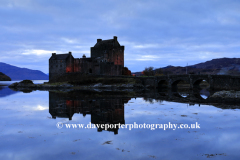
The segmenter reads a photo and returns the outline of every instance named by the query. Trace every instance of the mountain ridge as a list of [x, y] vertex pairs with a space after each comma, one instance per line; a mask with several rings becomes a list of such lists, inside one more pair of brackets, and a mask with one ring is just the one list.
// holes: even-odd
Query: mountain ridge
[[44, 73], [38, 70], [33, 70], [26, 68], [22, 68], [5, 63], [1, 62], [0, 63], [0, 72], [1, 72], [8, 76], [13, 80], [22, 80], [26, 79], [33, 80], [48, 80], [48, 76]]
[[[160, 68], [156, 68], [155, 71], [160, 70], [164, 75], [173, 74], [177, 74], [175, 75], [182, 74], [187, 74], [185, 73], [192, 74], [202, 74], [221, 75], [236, 75], [240, 76], [240, 58], [229, 58], [223, 57], [225, 58], [220, 58], [214, 59], [196, 64], [185, 67], [175, 66], [169, 65], [165, 67]], [[143, 73], [139, 72], [135, 72], [136, 75], [140, 75]]]

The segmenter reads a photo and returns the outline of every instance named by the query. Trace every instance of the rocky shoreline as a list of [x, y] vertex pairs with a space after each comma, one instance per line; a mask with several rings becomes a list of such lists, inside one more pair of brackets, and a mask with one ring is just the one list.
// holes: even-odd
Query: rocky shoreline
[[215, 98], [224, 98], [222, 99], [234, 98], [239, 99], [240, 97], [240, 91], [236, 91], [230, 90], [232, 91], [228, 91], [222, 90], [224, 91], [220, 91], [215, 93], [210, 97]]
[[[27, 92], [34, 90], [50, 91], [54, 90], [66, 92], [77, 90], [85, 90], [104, 91], [127, 91], [142, 90], [151, 89], [151, 88], [144, 86], [140, 84], [135, 84], [131, 83], [127, 84], [120, 84], [122, 83], [116, 84], [104, 84], [100, 83], [88, 85], [75, 85], [64, 82], [58, 83], [52, 83], [46, 82], [43, 84], [35, 84], [30, 80], [22, 80], [24, 81], [14, 83], [9, 86], [12, 90]], [[219, 91], [208, 97], [209, 102], [218, 103], [239, 103], [240, 101], [240, 91], [236, 91], [230, 90], [232, 91], [228, 91], [222, 90], [224, 91]]]
[[[25, 80], [23, 81], [14, 83], [9, 86], [10, 89], [17, 91], [21, 91], [25, 93], [29, 93], [36, 90], [45, 91], [55, 92], [60, 93], [65, 93], [69, 94], [76, 91], [81, 93], [85, 91], [88, 92], [97, 92], [100, 94], [107, 92], [113, 93], [116, 92], [124, 92], [125, 94], [132, 93], [136, 93], [139, 95], [145, 95], [145, 97], [147, 97], [151, 95], [158, 99], [177, 102], [189, 103], [210, 104], [215, 104], [219, 105], [228, 104], [235, 104], [235, 105], [240, 103], [240, 91], [220, 91], [216, 92], [211, 95], [207, 96], [209, 97], [205, 99], [200, 98], [195, 94], [190, 95], [189, 97], [174, 96], [177, 92], [176, 93], [172, 91], [166, 91], [163, 93], [158, 91], [158, 90], [143, 86], [144, 85], [132, 84], [133, 83], [127, 84], [113, 84], [109, 85], [100, 83], [88, 85], [75, 85], [67, 83], [52, 83], [46, 82], [43, 84], [35, 84], [31, 81], [29, 80]], [[170, 94], [174, 97], [172, 97], [167, 94]], [[240, 108], [240, 107], [234, 107], [236, 108]]]
[[139, 89], [143, 88], [141, 89], [147, 88], [142, 85], [138, 84], [114, 84], [108, 85], [100, 83], [88, 85], [74, 85], [64, 82], [66, 83], [52, 83], [46, 82], [43, 84], [35, 84], [30, 80], [22, 80], [24, 81], [13, 83], [8, 87], [14, 90], [54, 90], [94, 90], [98, 89], [109, 90], [117, 90], [130, 89], [132, 90], [137, 88]]
[[236, 91], [232, 90], [228, 91], [222, 90], [224, 91], [219, 91], [214, 93], [214, 94], [209, 97], [210, 100], [211, 98], [211, 101], [221, 103], [240, 103], [240, 91]]

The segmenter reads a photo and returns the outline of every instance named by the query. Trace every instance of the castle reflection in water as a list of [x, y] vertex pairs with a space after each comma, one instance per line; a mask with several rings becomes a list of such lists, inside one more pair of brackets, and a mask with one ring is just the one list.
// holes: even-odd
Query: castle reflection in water
[[[71, 95], [62, 93], [52, 92], [50, 90], [49, 95], [49, 112], [52, 116], [53, 119], [56, 119], [56, 117], [63, 118], [67, 118], [71, 121], [74, 114], [83, 114], [81, 115], [85, 116], [88, 114], [92, 115], [91, 116], [91, 123], [94, 124], [125, 124], [124, 113], [124, 104], [129, 102], [128, 101], [132, 98], [125, 98], [113, 97], [109, 95], [110, 96], [102, 98], [100, 97], [96, 98], [96, 96], [92, 96], [88, 94], [82, 94], [76, 93]], [[115, 128], [113, 129], [108, 129], [108, 131], [112, 131], [115, 133], [113, 134], [118, 134], [118, 129], [120, 128]], [[100, 128], [97, 129], [100, 133], [103, 130]]]
[[[228, 108], [240, 108], [236, 104], [222, 105], [222, 103], [217, 103], [208, 98], [215, 92], [209, 92], [205, 90], [197, 91], [193, 91], [173, 92], [169, 90], [165, 91], [160, 91], [154, 92], [150, 90], [145, 92], [131, 92], [123, 91], [119, 92], [115, 91], [107, 91], [103, 92], [91, 91], [73, 91], [69, 92], [53, 91], [49, 91], [49, 113], [51, 114], [53, 119], [60, 118], [67, 118], [71, 121], [74, 114], [81, 114], [85, 117], [88, 113], [91, 117], [91, 123], [95, 125], [99, 132], [103, 130], [102, 128], [98, 128], [96, 124], [114, 124], [120, 124], [125, 125], [124, 106], [132, 98], [141, 97], [146, 101], [151, 103], [156, 102], [161, 103], [165, 101], [181, 103], [185, 103], [189, 105], [189, 106], [196, 105], [200, 106], [201, 104], [206, 105], [210, 104], [216, 107], [224, 109]], [[114, 134], [118, 134], [118, 128], [110, 129], [109, 127], [108, 131], [114, 132]]]

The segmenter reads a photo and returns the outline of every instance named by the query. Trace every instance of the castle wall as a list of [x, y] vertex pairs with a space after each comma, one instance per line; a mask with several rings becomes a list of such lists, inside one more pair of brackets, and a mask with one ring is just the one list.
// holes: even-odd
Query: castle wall
[[91, 57], [94, 58], [101, 57], [105, 54], [104, 53], [107, 49], [108, 48], [102, 47], [97, 47], [99, 48], [93, 47], [91, 47]]
[[71, 55], [67, 58], [66, 63], [66, 72], [65, 70], [66, 73], [73, 72], [74, 72], [74, 59], [72, 55]]
[[120, 65], [114, 65], [113, 63], [109, 62], [104, 62], [100, 63], [100, 74], [103, 75], [122, 75], [122, 66]]
[[109, 60], [112, 62], [114, 62], [114, 65], [120, 65], [124, 66], [124, 46], [120, 46], [122, 47], [119, 47], [113, 51], [112, 57], [110, 58], [113, 58]]
[[85, 54], [82, 58], [76, 58], [75, 60], [70, 51], [68, 54], [64, 54], [56, 55], [56, 53], [53, 53], [52, 57], [50, 58], [49, 63], [49, 77], [50, 81], [54, 76], [59, 76], [65, 73], [77, 72], [93, 74], [98, 75], [122, 75], [122, 70], [124, 66], [124, 46], [120, 46], [120, 45], [117, 40], [117, 37], [114, 36], [114, 39], [110, 40], [106, 40], [102, 41], [101, 39], [98, 39], [96, 44], [95, 47], [91, 47], [91, 58], [86, 58]]
[[49, 63], [49, 79], [52, 79], [52, 77], [60, 75], [66, 73], [66, 68], [67, 64], [65, 60], [51, 60], [50, 58]]
[[81, 69], [80, 60], [81, 59], [77, 58], [75, 59], [74, 60], [74, 72], [81, 72]]
[[92, 64], [93, 60], [90, 58], [80, 58], [80, 64], [81, 72], [84, 73], [93, 73], [93, 62]]
[[106, 47], [91, 47], [91, 56], [92, 58], [96, 58], [100, 57], [102, 62], [106, 61], [107, 62], [114, 62], [115, 65], [120, 65], [124, 66], [124, 46], [120, 46], [118, 47], [114, 47], [110, 48]]

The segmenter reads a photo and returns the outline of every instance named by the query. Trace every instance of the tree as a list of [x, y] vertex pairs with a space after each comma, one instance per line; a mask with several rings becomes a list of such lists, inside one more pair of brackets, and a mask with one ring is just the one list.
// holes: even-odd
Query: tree
[[154, 76], [154, 72], [153, 67], [146, 67], [143, 72], [144, 75], [147, 76]]
[[124, 67], [122, 71], [122, 75], [129, 75], [130, 76], [131, 75], [131, 71], [126, 67]]
[[163, 76], [164, 74], [161, 68], [157, 69], [155, 71], [155, 76]]

